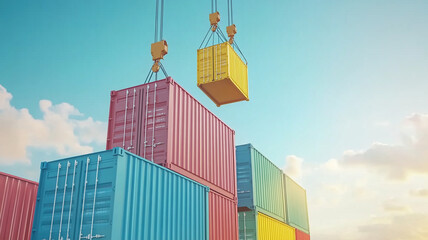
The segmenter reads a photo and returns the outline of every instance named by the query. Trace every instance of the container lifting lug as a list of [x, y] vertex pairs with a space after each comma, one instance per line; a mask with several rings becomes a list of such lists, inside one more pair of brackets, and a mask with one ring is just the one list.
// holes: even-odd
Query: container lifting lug
[[218, 26], [218, 22], [220, 22], [220, 16], [219, 12], [215, 12], [210, 14], [209, 15], [209, 20], [212, 27], [211, 31], [215, 32]]
[[162, 59], [168, 52], [168, 45], [166, 41], [164, 40], [160, 40], [162, 41], [156, 42], [151, 44], [151, 52], [153, 61], [158, 61]]
[[229, 42], [231, 44], [233, 44], [234, 39], [234, 35], [237, 33], [237, 29], [235, 25], [236, 24], [232, 24], [232, 25], [226, 27], [226, 31], [228, 35], [229, 39], [230, 37]]

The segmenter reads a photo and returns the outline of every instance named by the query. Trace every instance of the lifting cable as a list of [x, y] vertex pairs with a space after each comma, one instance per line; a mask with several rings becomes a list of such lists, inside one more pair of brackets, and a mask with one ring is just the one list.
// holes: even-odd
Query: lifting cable
[[[155, 22], [154, 26], [155, 28], [154, 39], [154, 43], [158, 43], [159, 41], [163, 41], [163, 27], [164, 7], [164, 0], [156, 0]], [[157, 75], [159, 69], [162, 70], [162, 71], [166, 78], [168, 75], [164, 67], [160, 61], [160, 59], [156, 59], [155, 61], [154, 59], [154, 65], [151, 67], [144, 83], [149, 83], [153, 75], [154, 72], [155, 76], [155, 81], [157, 81], [158, 80]], [[155, 72], [153, 66], [158, 66], [157, 70]]]
[[155, 22], [155, 26], [154, 42], [157, 42], [163, 40], [163, 25], [164, 7], [164, 0], [156, 0]]
[[[211, 25], [212, 24], [209, 28], [202, 41], [198, 49], [204, 48], [207, 47], [211, 40], [212, 40], [212, 45], [216, 44], [215, 43], [215, 39], [216, 39], [214, 35], [215, 33], [217, 36], [217, 43], [219, 43], [227, 41], [227, 39], [219, 33], [219, 29], [217, 26], [217, 24], [219, 20], [217, 20], [214, 24], [212, 21]], [[211, 7], [210, 22], [211, 20], [211, 15], [216, 14], [218, 14], [218, 7], [217, 0], [211, 0]], [[210, 33], [211, 31], [211, 35]], [[208, 40], [207, 38], [208, 36]]]
[[217, 12], [217, 0], [212, 0], [211, 3], [211, 13]]
[[[228, 5], [228, 25], [230, 26], [234, 25], [233, 16], [233, 0], [229, 0], [227, 1]], [[244, 55], [240, 49], [235, 39], [233, 39], [232, 47], [236, 48], [239, 52], [245, 61], [245, 62], [248, 66], [248, 62]], [[225, 37], [223, 33], [220, 28], [220, 30], [221, 34]]]
[[228, 0], [227, 2], [228, 6], [228, 26], [232, 25], [233, 23], [233, 7], [232, 0]]

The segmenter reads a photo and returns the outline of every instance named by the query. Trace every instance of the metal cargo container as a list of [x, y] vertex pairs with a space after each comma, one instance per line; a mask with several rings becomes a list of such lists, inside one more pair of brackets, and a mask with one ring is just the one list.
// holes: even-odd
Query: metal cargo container
[[213, 191], [210, 191], [209, 198], [210, 217], [209, 215], [210, 222], [210, 240], [238, 240], [238, 222], [237, 201], [228, 198], [217, 193]]
[[169, 78], [125, 89], [111, 92], [111, 102], [108, 128], [107, 149], [115, 147], [122, 147], [136, 154], [175, 171], [200, 183], [231, 199], [236, 199], [236, 166], [234, 140], [234, 131], [203, 106], [172, 79]]
[[248, 92], [248, 78], [247, 65], [241, 59], [228, 42], [224, 42], [219, 44], [202, 49], [197, 50], [197, 84], [200, 89], [218, 106], [225, 104], [246, 100], [249, 101]]
[[285, 204], [284, 195], [283, 174], [282, 170], [277, 167], [250, 144], [236, 146], [237, 164], [238, 204], [239, 211], [255, 210], [285, 222]]
[[288, 224], [308, 234], [310, 233], [307, 203], [306, 193], [305, 189], [304, 189], [289, 177], [287, 175], [283, 174], [284, 181], [285, 185], [285, 192], [284, 190], [286, 202], [287, 224]]
[[300, 229], [295, 229], [296, 236], [296, 240], [310, 240], [310, 235], [306, 233], [299, 230]]
[[242, 240], [295, 240], [295, 229], [282, 222], [268, 216], [262, 213], [255, 211], [247, 211], [243, 212], [239, 212], [239, 239]]
[[1, 172], [0, 173], [0, 239], [12, 239], [29, 240], [31, 237], [31, 231], [37, 194], [38, 183]]
[[33, 228], [32, 240], [53, 239], [119, 239], [123, 240], [140, 239], [165, 239], [169, 240], [184, 239], [208, 239], [208, 195], [209, 189], [202, 185], [165, 168], [118, 148], [111, 150], [42, 163], [41, 168], [40, 182]]

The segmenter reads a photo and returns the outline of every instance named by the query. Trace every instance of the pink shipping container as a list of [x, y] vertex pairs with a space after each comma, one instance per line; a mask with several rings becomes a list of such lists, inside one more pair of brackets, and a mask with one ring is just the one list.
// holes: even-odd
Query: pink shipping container
[[237, 201], [228, 198], [217, 193], [213, 191], [209, 191], [209, 220], [210, 228], [209, 230], [210, 240], [235, 240], [239, 239], [238, 211], [237, 210]]
[[107, 141], [106, 148], [121, 147], [144, 158], [152, 161], [190, 178], [231, 199], [236, 200], [237, 191], [236, 184], [236, 164], [234, 140], [234, 131], [208, 110], [172, 79], [169, 77], [165, 79], [117, 91], [111, 91], [111, 97]]
[[310, 235], [297, 229], [295, 229], [296, 239], [297, 240], [310, 240]]
[[0, 173], [0, 240], [12, 239], [29, 240], [31, 236], [32, 227], [35, 207], [37, 195], [38, 183], [11, 175], [1, 172]]

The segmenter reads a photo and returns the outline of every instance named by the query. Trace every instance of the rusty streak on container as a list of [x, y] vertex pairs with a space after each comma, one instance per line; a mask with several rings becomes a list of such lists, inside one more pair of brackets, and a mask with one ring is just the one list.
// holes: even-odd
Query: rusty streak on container
[[209, 219], [210, 227], [209, 232], [210, 236], [210, 240], [237, 240], [239, 237], [238, 220], [237, 201], [228, 198], [217, 193], [213, 191], [210, 191], [209, 196]]
[[111, 100], [106, 148], [121, 147], [144, 158], [166, 167], [194, 180], [231, 199], [236, 199], [236, 165], [234, 141], [234, 131], [201, 104], [171, 78], [169, 77], [165, 79], [117, 91], [111, 91]]
[[29, 240], [31, 237], [31, 233], [35, 207], [37, 195], [38, 183], [1, 172], [0, 173], [0, 240], [12, 239]]

